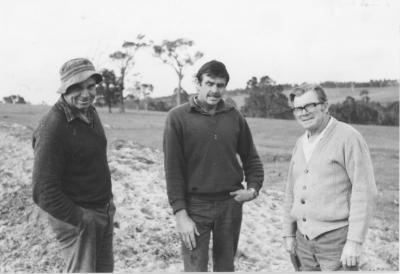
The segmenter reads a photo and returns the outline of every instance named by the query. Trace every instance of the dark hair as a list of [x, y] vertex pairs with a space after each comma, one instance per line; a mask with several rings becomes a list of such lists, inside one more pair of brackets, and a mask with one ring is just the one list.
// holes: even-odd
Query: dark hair
[[327, 102], [327, 98], [326, 94], [324, 90], [321, 86], [317, 85], [315, 85], [305, 84], [295, 88], [289, 93], [290, 103], [293, 103], [294, 99], [296, 96], [300, 96], [309, 91], [314, 91], [320, 103], [324, 103]]
[[200, 84], [202, 81], [202, 77], [203, 75], [207, 75], [211, 77], [214, 77], [225, 78], [227, 84], [229, 81], [229, 75], [225, 66], [223, 63], [215, 60], [212, 60], [202, 65], [198, 71], [196, 75], [197, 80], [198, 80]]

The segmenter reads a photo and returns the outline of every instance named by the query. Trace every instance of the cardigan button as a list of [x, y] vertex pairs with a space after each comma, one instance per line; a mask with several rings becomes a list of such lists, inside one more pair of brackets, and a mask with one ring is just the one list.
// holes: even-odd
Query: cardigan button
[[303, 199], [301, 199], [301, 204], [305, 204], [305, 200]]
[[306, 218], [305, 217], [301, 220], [304, 222], [306, 222]]
[[310, 172], [308, 171], [310, 170], [306, 169], [304, 171], [306, 174]]
[[303, 190], [306, 190], [307, 188], [307, 186], [305, 184], [303, 187]]

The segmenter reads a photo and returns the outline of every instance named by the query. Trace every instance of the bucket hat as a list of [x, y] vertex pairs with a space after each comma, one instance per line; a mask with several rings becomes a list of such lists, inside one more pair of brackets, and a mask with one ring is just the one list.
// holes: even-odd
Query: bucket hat
[[63, 64], [60, 70], [61, 85], [57, 91], [58, 93], [62, 94], [66, 93], [67, 89], [71, 86], [85, 81], [91, 77], [96, 80], [96, 85], [102, 81], [102, 77], [100, 73], [96, 72], [94, 67], [92, 63], [88, 59], [84, 58], [76, 58], [70, 60]]

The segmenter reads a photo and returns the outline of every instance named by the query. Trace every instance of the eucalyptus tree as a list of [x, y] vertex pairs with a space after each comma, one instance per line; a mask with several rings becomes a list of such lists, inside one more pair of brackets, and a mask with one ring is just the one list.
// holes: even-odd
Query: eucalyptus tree
[[123, 93], [125, 86], [125, 82], [128, 75], [131, 70], [135, 64], [135, 58], [138, 51], [144, 48], [149, 47], [152, 43], [152, 41], [146, 39], [144, 34], [140, 34], [132, 41], [125, 41], [122, 46], [123, 50], [116, 51], [109, 56], [113, 61], [117, 62], [120, 70], [119, 85], [121, 89], [120, 107], [120, 111], [123, 112], [125, 111], [124, 104], [124, 98]]
[[164, 63], [169, 65], [173, 68], [176, 73], [178, 77], [177, 101], [177, 105], [181, 105], [182, 80], [184, 76], [184, 69], [188, 66], [192, 65], [201, 58], [203, 57], [203, 53], [199, 51], [193, 51], [194, 42], [191, 40], [183, 38], [180, 38], [175, 40], [165, 40], [161, 43], [153, 46], [154, 56], [160, 58]]

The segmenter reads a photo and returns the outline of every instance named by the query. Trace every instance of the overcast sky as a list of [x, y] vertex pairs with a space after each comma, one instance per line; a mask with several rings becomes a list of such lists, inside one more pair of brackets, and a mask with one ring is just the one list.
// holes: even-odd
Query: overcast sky
[[[365, 81], [384, 78], [398, 79], [400, 74], [400, 1], [396, 0], [219, 0], [125, 0], [102, 1], [98, 0], [34, 0], [1, 0], [0, 5], [0, 72], [1, 78], [0, 97], [18, 93], [31, 103], [45, 102], [51, 104], [59, 98], [55, 91], [59, 85], [59, 68], [68, 59], [78, 57], [89, 57], [98, 68], [115, 68], [108, 54], [121, 49], [122, 42], [132, 40], [140, 33], [157, 42], [167, 39], [186, 38], [194, 40], [196, 49], [204, 52], [204, 57], [192, 67], [186, 70], [183, 86], [189, 92], [194, 92], [193, 75], [201, 64], [212, 59], [217, 59], [225, 63], [231, 76], [228, 89], [243, 88], [250, 77], [268, 75], [279, 83], [319, 82], [328, 80], [341, 81]], [[134, 71], [142, 73], [137, 80], [155, 85], [153, 97], [169, 95], [177, 84], [177, 77], [173, 69], [152, 56], [150, 51], [143, 51], [137, 57]]]

